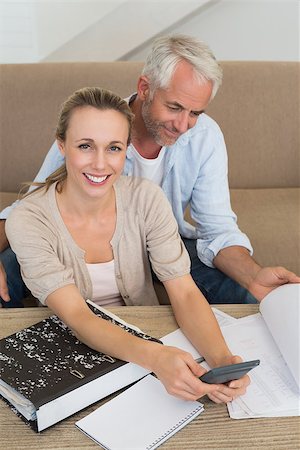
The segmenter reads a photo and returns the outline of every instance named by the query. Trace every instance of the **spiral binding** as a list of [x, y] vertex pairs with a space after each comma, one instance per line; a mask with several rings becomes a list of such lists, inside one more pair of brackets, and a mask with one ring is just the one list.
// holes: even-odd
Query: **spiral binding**
[[171, 428], [164, 433], [158, 438], [146, 447], [146, 450], [150, 450], [154, 448], [162, 441], [166, 440], [166, 438], [179, 428], [186, 422], [190, 421], [194, 416], [197, 412], [202, 411], [204, 405], [200, 405], [182, 419]]

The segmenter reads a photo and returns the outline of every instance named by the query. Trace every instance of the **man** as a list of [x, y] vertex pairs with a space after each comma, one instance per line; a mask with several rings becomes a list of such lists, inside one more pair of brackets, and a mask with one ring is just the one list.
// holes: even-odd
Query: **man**
[[[128, 100], [135, 117], [132, 139], [132, 143], [128, 148], [124, 175], [142, 176], [150, 179], [161, 186], [169, 200], [178, 223], [180, 233], [190, 254], [192, 264], [191, 273], [196, 283], [210, 303], [252, 303], [260, 300], [275, 287], [290, 282], [300, 282], [300, 278], [283, 268], [262, 268], [251, 258], [252, 248], [247, 236], [238, 229], [235, 216], [231, 209], [227, 175], [227, 155], [223, 136], [217, 124], [203, 112], [216, 93], [222, 81], [222, 71], [208, 47], [194, 38], [180, 36], [162, 37], [155, 41], [137, 85], [137, 93], [132, 95]], [[0, 294], [6, 302], [11, 295], [12, 301], [1, 304], [15, 306], [19, 303], [23, 288], [12, 252], [8, 249], [0, 256], [8, 275], [9, 293], [6, 289], [5, 271], [0, 269]], [[42, 181], [64, 162], [54, 142], [35, 180]], [[184, 221], [184, 211], [189, 204], [196, 227]], [[0, 235], [0, 248], [1, 252], [9, 243], [5, 243], [4, 223]], [[5, 219], [9, 211], [4, 210], [0, 218]], [[13, 280], [14, 275], [19, 281]]]

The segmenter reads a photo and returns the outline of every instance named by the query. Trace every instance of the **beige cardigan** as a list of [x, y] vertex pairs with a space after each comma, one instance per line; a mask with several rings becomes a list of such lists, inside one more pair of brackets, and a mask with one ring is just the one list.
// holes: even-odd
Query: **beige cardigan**
[[[153, 287], [151, 271], [149, 260], [159, 280], [166, 281], [190, 273], [190, 262], [188, 254], [181, 240], [176, 223], [169, 203], [161, 189], [150, 181], [136, 178], [122, 176], [115, 184], [117, 212], [117, 220], [115, 232], [111, 242], [114, 258], [116, 279], [118, 287], [126, 305], [154, 305], [159, 303]], [[92, 285], [85, 262], [84, 252], [74, 241], [63, 221], [56, 203], [54, 183], [47, 192], [43, 189], [22, 200], [10, 215], [6, 222], [6, 231], [10, 244], [18, 259], [24, 281], [34, 296], [44, 304], [49, 294], [57, 289], [70, 284], [75, 284], [85, 299], [92, 298]]]

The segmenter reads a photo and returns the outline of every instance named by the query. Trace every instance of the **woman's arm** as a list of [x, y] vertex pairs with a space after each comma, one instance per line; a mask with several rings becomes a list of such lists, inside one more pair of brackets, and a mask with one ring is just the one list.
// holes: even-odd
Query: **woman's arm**
[[[168, 392], [186, 400], [195, 400], [206, 394], [216, 395], [216, 391], [219, 389], [218, 385], [210, 385], [200, 382], [193, 374], [199, 367], [190, 354], [179, 349], [144, 340], [132, 335], [121, 328], [95, 315], [88, 307], [75, 285], [71, 284], [54, 291], [47, 297], [46, 304], [50, 308], [72, 329], [78, 339], [94, 349], [120, 359], [138, 364], [155, 373], [162, 382]], [[206, 371], [200, 369], [199, 376]]]
[[[190, 274], [175, 279], [164, 282], [164, 284], [170, 299], [176, 319], [183, 332], [193, 344], [211, 367], [216, 367], [240, 362], [241, 358], [232, 355], [226, 344], [218, 324], [212, 311], [210, 306], [195, 284]], [[209, 396], [216, 402], [226, 402], [231, 400], [244, 393], [250, 381], [249, 376], [244, 376], [242, 379], [230, 382], [229, 385], [219, 385], [219, 391]], [[198, 371], [194, 375], [199, 376]]]

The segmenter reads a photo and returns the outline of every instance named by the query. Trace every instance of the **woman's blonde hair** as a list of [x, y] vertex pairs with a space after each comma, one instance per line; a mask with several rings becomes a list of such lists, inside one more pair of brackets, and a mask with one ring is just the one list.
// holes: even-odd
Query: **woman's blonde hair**
[[[62, 104], [58, 119], [55, 136], [57, 140], [64, 142], [66, 139], [66, 134], [68, 129], [71, 116], [74, 110], [78, 108], [82, 108], [90, 106], [100, 110], [114, 110], [122, 114], [127, 119], [129, 132], [127, 145], [129, 144], [133, 119], [133, 115], [127, 103], [122, 98], [110, 91], [96, 87], [86, 87], [76, 91]], [[25, 194], [25, 196], [39, 189], [45, 187], [47, 191], [53, 183], [58, 182], [57, 187], [58, 191], [61, 191], [62, 183], [66, 178], [67, 174], [65, 163], [60, 168], [48, 176], [44, 182], [36, 182], [25, 185], [28, 187], [34, 186], [37, 188]]]

